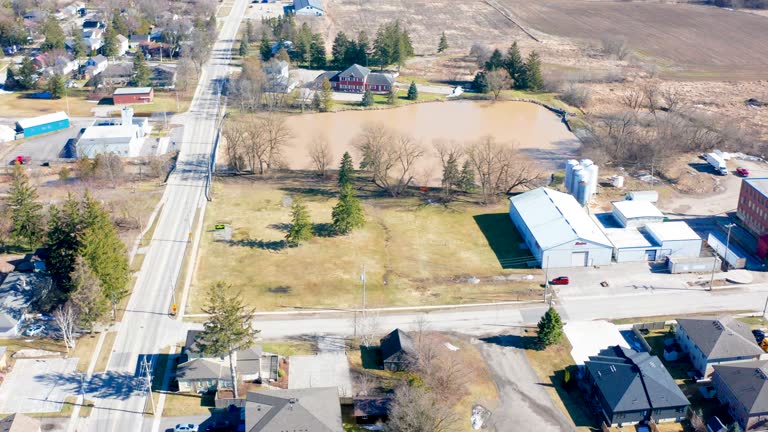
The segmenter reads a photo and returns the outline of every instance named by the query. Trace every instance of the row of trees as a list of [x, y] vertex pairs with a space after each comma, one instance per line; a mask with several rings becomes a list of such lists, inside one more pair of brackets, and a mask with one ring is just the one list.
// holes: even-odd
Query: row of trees
[[86, 312], [86, 308], [93, 307], [102, 310], [100, 304], [111, 305], [113, 317], [117, 304], [128, 294], [127, 287], [129, 273], [126, 249], [108, 212], [88, 192], [79, 200], [70, 195], [61, 206], [52, 206], [48, 209], [47, 222], [43, 206], [38, 200], [37, 189], [31, 185], [21, 166], [16, 166], [6, 202], [10, 224], [11, 238], [31, 248], [44, 244], [48, 251], [47, 268], [54, 282], [54, 288], [40, 306], [47, 310], [69, 301], [73, 301], [72, 307], [81, 315], [82, 325], [91, 325], [96, 321], [92, 312]]
[[536, 51], [531, 51], [525, 61], [515, 40], [504, 56], [498, 48], [493, 51], [487, 59], [475, 52], [475, 56], [482, 62], [483, 71], [476, 73], [473, 86], [485, 93], [492, 92], [497, 98], [499, 91], [509, 87], [520, 90], [537, 91], [541, 90], [543, 86], [543, 80], [541, 72], [541, 61]]

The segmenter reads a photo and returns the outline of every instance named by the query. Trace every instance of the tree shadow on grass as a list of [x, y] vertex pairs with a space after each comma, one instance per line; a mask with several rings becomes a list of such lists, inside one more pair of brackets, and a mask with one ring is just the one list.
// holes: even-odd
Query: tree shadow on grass
[[495, 254], [500, 264], [503, 269], [522, 268], [529, 268], [528, 263], [535, 260], [530, 251], [521, 249], [519, 245], [524, 242], [522, 237], [514, 225], [507, 213], [495, 213], [493, 214], [487, 214], [477, 215], [473, 217], [476, 223], [485, 237], [489, 245]]
[[549, 377], [550, 384], [543, 383], [542, 386], [552, 387], [557, 393], [571, 419], [577, 428], [586, 427], [593, 431], [601, 431], [597, 426], [601, 422], [590, 408], [587, 400], [579, 387], [576, 383], [576, 365], [569, 367], [570, 381], [565, 384], [566, 370], [562, 370], [554, 371], [553, 375]]
[[538, 349], [539, 345], [535, 336], [507, 335], [499, 335], [479, 339], [483, 342], [496, 345], [503, 347], [510, 347], [522, 349]]
[[310, 196], [311, 197], [320, 197], [331, 198], [335, 197], [339, 194], [336, 190], [317, 187], [281, 187], [280, 190], [293, 194]]
[[267, 240], [251, 239], [247, 238], [245, 239], [235, 240], [231, 240], [227, 242], [229, 246], [234, 246], [245, 247], [255, 249], [259, 249], [271, 251], [280, 251], [284, 249], [288, 246], [286, 241], [282, 240]]
[[332, 223], [320, 223], [313, 225], [313, 232], [315, 236], [320, 237], [326, 238], [335, 237], [337, 234], [334, 228]]

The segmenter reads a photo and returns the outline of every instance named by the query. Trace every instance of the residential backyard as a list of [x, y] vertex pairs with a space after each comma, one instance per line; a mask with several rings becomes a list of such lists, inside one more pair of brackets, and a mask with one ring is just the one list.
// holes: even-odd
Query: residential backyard
[[[368, 307], [483, 302], [539, 298], [541, 281], [524, 279], [526, 275], [541, 273], [532, 269], [505, 269], [509, 263], [520, 263], [525, 253], [518, 248], [519, 237], [507, 215], [505, 199], [493, 206], [482, 207], [464, 202], [447, 205], [429, 204], [423, 197], [391, 198], [383, 196], [368, 183], [359, 185], [367, 221], [365, 227], [346, 236], [330, 235], [331, 211], [336, 202], [335, 181], [319, 179], [312, 174], [292, 173], [275, 179], [243, 178], [217, 180], [214, 187], [214, 199], [207, 209], [197, 269], [192, 289], [190, 313], [199, 313], [204, 289], [216, 281], [223, 280], [242, 290], [246, 301], [260, 310], [324, 307], [347, 308], [361, 305], [362, 286], [360, 276], [365, 269]], [[307, 205], [317, 236], [295, 248], [285, 248], [284, 237], [290, 226], [290, 202], [300, 197]], [[215, 224], [230, 224], [233, 233], [230, 241], [215, 242], [212, 233]]]

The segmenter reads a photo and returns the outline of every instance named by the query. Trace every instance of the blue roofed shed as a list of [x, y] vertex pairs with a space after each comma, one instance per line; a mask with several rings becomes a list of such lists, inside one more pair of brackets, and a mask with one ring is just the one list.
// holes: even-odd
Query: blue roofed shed
[[69, 128], [70, 124], [70, 121], [66, 113], [62, 112], [53, 113], [31, 118], [19, 120], [16, 124], [16, 129], [18, 133], [22, 133], [25, 138], [63, 130]]

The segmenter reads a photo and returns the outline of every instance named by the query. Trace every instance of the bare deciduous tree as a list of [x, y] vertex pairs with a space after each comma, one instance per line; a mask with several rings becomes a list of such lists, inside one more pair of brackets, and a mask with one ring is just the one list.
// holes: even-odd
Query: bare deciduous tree
[[292, 134], [283, 115], [269, 113], [261, 118], [261, 127], [263, 131], [266, 148], [266, 166], [268, 170], [278, 166], [282, 163], [282, 153], [292, 137]]
[[360, 343], [362, 346], [369, 347], [375, 343], [377, 334], [379, 334], [380, 326], [379, 313], [363, 312], [360, 317], [356, 321], [356, 333]]
[[263, 116], [244, 116], [226, 123], [222, 132], [226, 141], [225, 148], [230, 167], [237, 172], [241, 172], [247, 170], [261, 174], [265, 174], [268, 170], [280, 165], [283, 151], [292, 136], [283, 116], [271, 113]]
[[405, 384], [396, 388], [389, 415], [389, 420], [384, 426], [384, 430], [388, 432], [449, 432], [457, 430], [459, 419], [453, 405], [446, 403], [426, 388]]
[[512, 146], [496, 142], [493, 137], [485, 137], [467, 147], [467, 155], [478, 179], [484, 205], [493, 202], [500, 194], [511, 193], [515, 188], [531, 186], [542, 174], [536, 169], [534, 164]]
[[53, 316], [55, 322], [60, 331], [68, 353], [75, 348], [76, 342], [75, 334], [76, 324], [78, 320], [78, 315], [71, 303], [68, 301], [63, 306], [61, 305], [54, 311]]
[[659, 101], [659, 96], [660, 92], [658, 84], [655, 82], [649, 82], [644, 85], [642, 89], [643, 93], [643, 97], [646, 109], [653, 115], [655, 115], [660, 106]]
[[589, 87], [570, 82], [567, 85], [560, 95], [561, 99], [573, 106], [581, 108], [586, 108], [591, 99], [591, 91]]
[[317, 137], [308, 145], [308, 152], [311, 159], [316, 170], [321, 177], [326, 177], [327, 170], [332, 162], [333, 156], [331, 152], [329, 143], [325, 137]]
[[447, 142], [443, 141], [438, 141], [434, 143], [434, 147], [440, 159], [443, 173], [442, 180], [443, 197], [446, 202], [451, 200], [455, 189], [459, 187], [461, 182], [460, 160], [463, 156], [464, 152], [463, 146], [459, 143], [454, 141]]
[[479, 43], [474, 43], [471, 47], [469, 53], [470, 56], [475, 58], [476, 63], [479, 67], [483, 67], [490, 57], [492, 50], [486, 45]]
[[644, 95], [638, 88], [633, 88], [628, 92], [621, 96], [621, 101], [623, 105], [635, 112], [637, 112], [641, 109], [643, 105]]
[[682, 96], [680, 92], [676, 89], [671, 86], [669, 86], [661, 92], [661, 98], [664, 103], [668, 112], [673, 112], [677, 111], [680, 107], [682, 103]]
[[355, 375], [355, 396], [369, 396], [375, 387], [376, 383], [375, 379], [363, 370]]
[[624, 60], [629, 53], [625, 38], [621, 36], [607, 36], [602, 39], [602, 44], [603, 52], [605, 55], [613, 57], [619, 60]]
[[500, 94], [503, 90], [511, 87], [513, 83], [508, 72], [504, 69], [495, 69], [485, 73], [486, 85], [489, 91], [493, 96], [494, 101], [498, 100]]
[[361, 169], [372, 171], [374, 184], [388, 192], [391, 196], [396, 197], [403, 193], [414, 180], [415, 172], [415, 163], [424, 153], [422, 147], [409, 136], [404, 134], [396, 134], [382, 126], [367, 126], [357, 139], [356, 148], [361, 154]]

